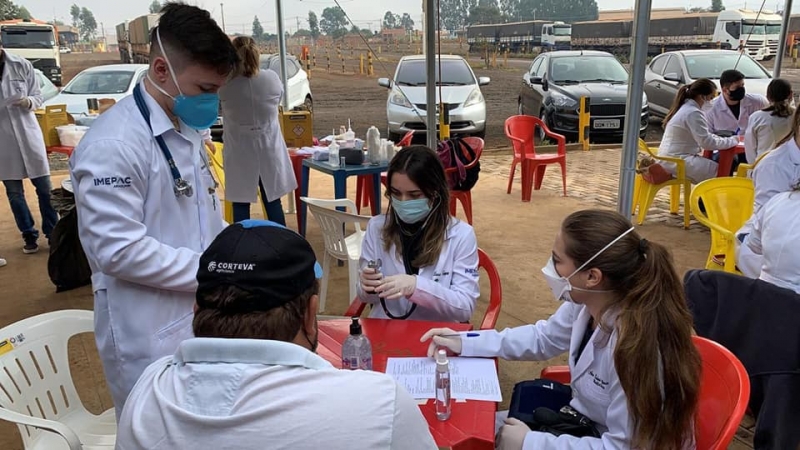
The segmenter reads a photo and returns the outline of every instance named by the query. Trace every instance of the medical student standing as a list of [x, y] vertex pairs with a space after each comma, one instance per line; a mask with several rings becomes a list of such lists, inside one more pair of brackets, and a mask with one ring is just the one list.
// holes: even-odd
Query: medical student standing
[[[718, 163], [702, 156], [702, 150], [717, 150], [731, 148], [738, 144], [738, 138], [734, 136], [726, 138], [719, 137], [709, 131], [709, 126], [703, 111], [708, 111], [717, 91], [716, 86], [711, 80], [702, 78], [680, 88], [671, 109], [663, 121], [664, 133], [658, 152], [659, 156], [678, 157], [685, 161], [686, 175], [694, 184], [717, 176]], [[665, 169], [675, 176], [677, 171], [675, 164], [661, 162]]]
[[129, 392], [144, 369], [156, 359], [173, 353], [181, 341], [192, 336], [192, 311], [197, 283], [195, 277], [201, 253], [225, 226], [199, 131], [207, 128], [217, 119], [218, 103], [217, 93], [238, 61], [230, 40], [205, 10], [180, 3], [168, 3], [163, 9], [158, 25], [151, 33], [150, 67], [146, 78], [136, 88], [133, 95], [124, 99], [100, 116], [76, 149], [70, 163], [79, 219], [80, 238], [92, 269], [96, 341], [118, 417]]
[[[364, 238], [360, 260], [361, 281], [358, 285], [358, 298], [373, 305], [370, 318], [382, 318], [458, 322], [466, 322], [471, 319], [479, 294], [479, 283], [477, 242], [472, 226], [449, 215], [449, 190], [442, 164], [435, 152], [426, 146], [408, 146], [396, 154], [390, 163], [387, 174], [387, 193], [390, 199], [388, 213], [371, 218]], [[369, 261], [381, 262], [380, 270], [369, 268]]]
[[39, 232], [35, 227], [35, 222], [25, 198], [24, 180], [29, 178], [36, 191], [42, 223], [42, 232], [48, 240], [59, 218], [51, 203], [51, 189], [50, 170], [42, 133], [33, 111], [42, 105], [43, 99], [38, 81], [31, 63], [25, 59], [0, 49], [0, 121], [0, 178], [3, 182], [14, 219], [24, 241], [23, 252], [27, 254], [37, 253], [38, 249]]
[[469, 337], [446, 328], [432, 329], [421, 338], [422, 342], [432, 339], [429, 355], [440, 345], [462, 356], [498, 357], [510, 360], [544, 361], [563, 354], [568, 355], [572, 393], [571, 407], [594, 422], [600, 438], [559, 436], [531, 430], [522, 421], [507, 418], [497, 437], [500, 450], [579, 449], [694, 449], [693, 431], [699, 395], [701, 360], [692, 340], [692, 318], [686, 304], [682, 282], [665, 247], [641, 238], [628, 220], [615, 212], [599, 210], [586, 210], [573, 213], [565, 219], [556, 237], [552, 253], [542, 271], [555, 298], [563, 303], [549, 319], [499, 332], [494, 330], [484, 331]]
[[793, 95], [791, 84], [783, 79], [773, 79], [769, 84], [767, 90], [767, 97], [771, 106], [754, 113], [750, 116], [745, 137], [745, 147], [746, 159], [749, 164], [754, 164], [760, 155], [775, 148], [775, 143], [782, 139], [791, 132], [794, 109], [791, 105]]
[[781, 193], [792, 191], [796, 183], [800, 178], [800, 117], [800, 109], [795, 109], [790, 134], [777, 143], [777, 147], [766, 155], [753, 170], [753, 178], [755, 193], [754, 199], [753, 214], [750, 219], [736, 234], [736, 254], [737, 266], [744, 276], [755, 279], [759, 278], [764, 261], [762, 255], [753, 251], [753, 246], [747, 245], [749, 237], [761, 208], [765, 205], [775, 196]]
[[706, 113], [710, 130], [715, 133], [725, 131], [734, 132], [744, 136], [751, 115], [769, 106], [769, 102], [764, 96], [756, 94], [747, 94], [745, 88], [745, 75], [737, 70], [732, 69], [723, 71], [719, 79], [722, 95], [712, 100], [710, 109]]

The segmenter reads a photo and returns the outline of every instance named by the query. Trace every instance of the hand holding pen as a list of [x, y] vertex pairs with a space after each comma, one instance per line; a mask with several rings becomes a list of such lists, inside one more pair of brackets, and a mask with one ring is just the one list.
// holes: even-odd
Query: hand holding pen
[[425, 333], [421, 338], [420, 342], [431, 340], [427, 353], [429, 357], [433, 357], [435, 354], [437, 349], [443, 347], [449, 350], [455, 354], [460, 354], [462, 350], [462, 337], [475, 337], [479, 336], [479, 333], [471, 332], [464, 334], [459, 333], [449, 328], [434, 328]]

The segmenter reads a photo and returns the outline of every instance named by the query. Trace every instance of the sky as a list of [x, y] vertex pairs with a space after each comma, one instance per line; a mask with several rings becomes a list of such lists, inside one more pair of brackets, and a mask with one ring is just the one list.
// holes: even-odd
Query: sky
[[[53, 18], [70, 23], [69, 7], [74, 3], [92, 10], [98, 23], [104, 27], [106, 35], [115, 35], [114, 28], [117, 24], [147, 13], [151, 0], [14, 0], [18, 5], [25, 6], [35, 18], [48, 20]], [[187, 3], [195, 4], [210, 11], [218, 23], [222, 23], [222, 13], [224, 13], [225, 30], [230, 33], [251, 33], [254, 15], [257, 15], [266, 32], [276, 33], [276, 11], [275, 0], [223, 0], [223, 8], [218, 0], [187, 0]], [[339, 0], [343, 9], [359, 27], [377, 30], [384, 14], [388, 9], [396, 14], [409, 13], [416, 22], [417, 27], [421, 26], [422, 0]], [[319, 17], [324, 8], [335, 5], [334, 0], [282, 0], [284, 24], [287, 31], [294, 32], [298, 27], [298, 21], [301, 28], [307, 28], [307, 19], [309, 10], [315, 11]], [[710, 5], [711, 0], [652, 0], [653, 8], [678, 7], [705, 7]], [[636, 0], [596, 0], [600, 9], [633, 9]], [[758, 9], [761, 5], [761, 1], [753, 0], [722, 0], [727, 9], [747, 7], [751, 9]], [[784, 1], [766, 0], [765, 9], [782, 9]], [[793, 13], [800, 13], [800, 2], [794, 2]]]

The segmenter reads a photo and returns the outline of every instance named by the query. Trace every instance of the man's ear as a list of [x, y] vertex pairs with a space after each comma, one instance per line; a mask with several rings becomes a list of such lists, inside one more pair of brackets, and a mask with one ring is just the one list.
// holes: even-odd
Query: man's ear
[[307, 330], [313, 330], [316, 321], [316, 317], [318, 309], [319, 303], [319, 295], [311, 295], [306, 313], [306, 316], [304, 320], [305, 328]]
[[170, 75], [168, 66], [165, 59], [161, 56], [156, 56], [152, 63], [151, 69], [153, 74], [154, 81], [156, 81], [163, 84], [169, 79]]

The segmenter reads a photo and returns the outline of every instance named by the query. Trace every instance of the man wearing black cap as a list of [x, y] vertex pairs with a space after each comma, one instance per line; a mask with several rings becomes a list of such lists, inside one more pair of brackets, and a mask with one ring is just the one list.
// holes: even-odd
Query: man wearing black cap
[[318, 338], [316, 314], [321, 273], [311, 246], [297, 233], [267, 221], [247, 221], [225, 228], [202, 255], [197, 276], [198, 286], [193, 324], [195, 338], [181, 342], [174, 356], [162, 358], [148, 367], [128, 397], [118, 427], [117, 450], [164, 448], [211, 449], [231, 448], [242, 449], [437, 449], [428, 427], [414, 400], [390, 377], [378, 372], [337, 370], [315, 353]]

